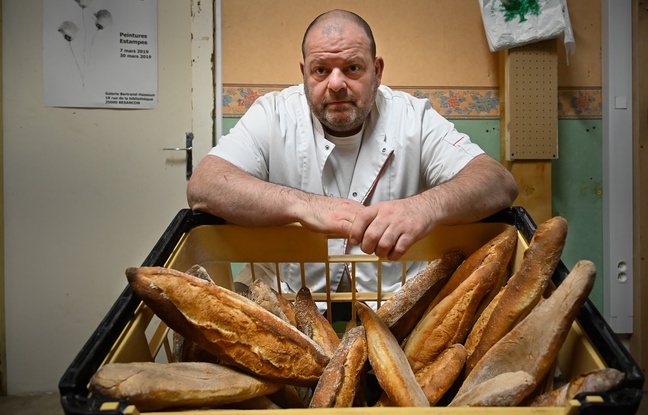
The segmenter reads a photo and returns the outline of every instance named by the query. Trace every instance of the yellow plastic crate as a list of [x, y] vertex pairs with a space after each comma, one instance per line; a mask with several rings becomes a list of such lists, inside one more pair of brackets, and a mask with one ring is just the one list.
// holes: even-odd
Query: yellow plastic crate
[[[252, 228], [225, 224], [216, 218], [183, 210], [176, 217], [142, 266], [163, 266], [183, 271], [198, 263], [205, 268], [217, 284], [232, 289], [234, 273], [242, 264], [265, 263], [294, 263], [305, 264], [343, 262], [350, 263], [352, 277], [357, 263], [375, 262], [379, 288], [383, 261], [373, 255], [328, 255], [328, 239], [334, 237], [312, 232], [298, 225], [278, 227]], [[557, 358], [556, 366], [566, 378], [591, 370], [606, 367], [614, 367], [626, 373], [626, 383], [622, 390], [607, 394], [582, 397], [567, 407], [545, 408], [448, 408], [444, 407], [410, 408], [288, 409], [276, 410], [280, 414], [306, 414], [315, 411], [322, 414], [377, 414], [382, 413], [415, 415], [422, 414], [540, 414], [603, 413], [628, 414], [635, 413], [641, 398], [643, 379], [641, 371], [591, 303], [587, 302], [574, 324]], [[170, 329], [130, 291], [127, 287], [100, 326], [64, 375], [60, 383], [61, 401], [66, 414], [138, 414], [137, 408], [127, 402], [106, 401], [88, 395], [87, 386], [90, 378], [101, 365], [114, 362], [155, 361], [162, 363], [172, 361]], [[514, 208], [503, 212], [484, 222], [439, 228], [413, 246], [399, 262], [430, 261], [438, 258], [450, 249], [459, 248], [469, 255], [504, 230], [506, 224], [514, 224], [518, 230], [518, 244], [510, 265], [510, 273], [517, 270], [536, 226], [523, 209]], [[379, 307], [392, 293], [386, 292], [360, 293], [332, 293], [330, 289], [325, 293], [313, 293], [314, 300], [326, 303], [329, 310], [332, 302], [376, 301]], [[561, 262], [554, 276], [554, 283], [559, 284], [569, 272]], [[253, 414], [266, 411], [246, 410], [226, 410], [228, 414]], [[202, 414], [220, 414], [226, 411], [213, 409], [198, 412]], [[164, 411], [155, 414], [178, 414], [186, 412]], [[294, 294], [284, 294], [287, 298], [294, 299]], [[553, 388], [550, 378], [546, 389]]]

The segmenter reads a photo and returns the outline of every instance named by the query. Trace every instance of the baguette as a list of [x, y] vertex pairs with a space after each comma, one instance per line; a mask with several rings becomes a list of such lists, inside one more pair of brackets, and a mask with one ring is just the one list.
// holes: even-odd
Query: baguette
[[202, 266], [198, 264], [196, 264], [191, 267], [185, 272], [186, 274], [191, 275], [209, 282], [213, 285], [217, 285], [215, 283], [206, 269]]
[[564, 247], [567, 234], [567, 223], [564, 218], [557, 216], [542, 223], [537, 229], [528, 247], [525, 251], [519, 268], [510, 278], [491, 313], [476, 321], [474, 333], [470, 333], [468, 337], [478, 336], [467, 341], [476, 345], [467, 358], [465, 374], [469, 374], [476, 364], [493, 345], [507, 333], [533, 309], [541, 299], [558, 264]]
[[515, 406], [519, 404], [525, 396], [535, 388], [536, 384], [534, 377], [523, 371], [517, 371], [515, 372], [507, 372], [501, 373], [490, 379], [463, 393], [459, 394], [452, 400], [448, 406], [453, 407], [461, 406], [484, 407], [506, 407]]
[[404, 353], [396, 339], [385, 324], [370, 307], [360, 302], [356, 302], [356, 309], [366, 333], [369, 361], [374, 371], [379, 384], [392, 402], [397, 406], [416, 407], [429, 407], [428, 399], [417, 381]]
[[555, 406], [564, 407], [568, 405], [569, 401], [575, 397], [578, 393], [605, 393], [620, 387], [625, 378], [625, 374], [617, 369], [611, 368], [604, 368], [587, 372], [579, 375], [572, 379], [566, 384], [554, 390], [538, 396], [529, 402], [528, 406], [537, 407], [551, 407]]
[[[459, 377], [464, 366], [467, 355], [464, 347], [460, 343], [451, 345], [447, 348], [428, 366], [415, 373], [416, 380], [422, 388], [428, 400], [430, 407], [436, 405]], [[385, 393], [383, 394], [375, 406], [394, 406]]]
[[[512, 225], [508, 225], [505, 230], [493, 238], [472, 254], [459, 266], [442, 289], [429, 305], [429, 311], [444, 298], [453, 291], [479, 267], [490, 262], [496, 262], [500, 264], [497, 281], [494, 287], [500, 287], [505, 283], [509, 263], [515, 249], [517, 242], [517, 228]], [[484, 302], [489, 302], [491, 297], [484, 298]], [[495, 288], [490, 292], [497, 293], [498, 288]]]
[[265, 379], [298, 386], [314, 386], [329, 360], [322, 348], [298, 330], [248, 299], [226, 289], [175, 270], [156, 267], [127, 268], [126, 275], [133, 290], [171, 329], [194, 341], [201, 347], [222, 360]]
[[292, 324], [290, 320], [286, 315], [280, 305], [278, 297], [273, 289], [261, 279], [258, 279], [248, 287], [247, 297], [251, 300], [286, 322]]
[[313, 299], [310, 289], [304, 286], [297, 293], [295, 299], [295, 317], [298, 329], [308, 337], [318, 344], [329, 358], [332, 357], [340, 343], [340, 339], [332, 326], [326, 318], [322, 315]]
[[[173, 346], [172, 351], [172, 355], [175, 362], [199, 362], [220, 363], [219, 359], [203, 349], [190, 339], [186, 339], [181, 335], [174, 331], [172, 337]], [[213, 285], [216, 285], [205, 268], [198, 264], [195, 264], [186, 271], [185, 273], [204, 280]]]
[[424, 269], [409, 280], [377, 310], [377, 314], [390, 329], [399, 342], [406, 338], [420, 319], [431, 301], [438, 293], [466, 256], [462, 251], [455, 250], [445, 254], [440, 258], [433, 261]]
[[434, 360], [443, 350], [452, 344], [463, 343], [473, 321], [474, 314], [479, 304], [492, 287], [495, 281], [497, 273], [501, 266], [497, 263], [491, 262], [480, 267], [456, 289], [420, 320], [405, 343], [403, 349], [406, 356], [413, 370], [417, 372]]
[[174, 408], [190, 408], [213, 407], [243, 401], [275, 392], [281, 388], [281, 384], [262, 380], [229, 367], [208, 363], [196, 362], [163, 364], [150, 362], [135, 362], [131, 363], [111, 363], [103, 366], [94, 374], [90, 381], [90, 391], [98, 397], [117, 399], [126, 399], [141, 411], [147, 411]]
[[535, 384], [539, 384], [551, 367], [582, 305], [586, 301], [594, 283], [595, 269], [593, 262], [581, 260], [575, 266], [563, 282], [547, 299], [540, 302], [526, 318], [492, 347], [477, 364], [464, 381], [459, 390], [458, 395], [469, 391], [478, 385], [503, 373], [523, 370], [534, 378]]
[[310, 408], [349, 407], [353, 405], [360, 381], [360, 375], [364, 374], [363, 370], [368, 357], [367, 344], [364, 327], [358, 326], [351, 329], [345, 333], [338, 348], [323, 373], [314, 391], [310, 404]]
[[496, 295], [492, 298], [486, 307], [479, 316], [470, 331], [464, 343], [468, 356], [473, 354], [478, 343], [482, 336], [487, 324], [503, 293], [501, 288]]

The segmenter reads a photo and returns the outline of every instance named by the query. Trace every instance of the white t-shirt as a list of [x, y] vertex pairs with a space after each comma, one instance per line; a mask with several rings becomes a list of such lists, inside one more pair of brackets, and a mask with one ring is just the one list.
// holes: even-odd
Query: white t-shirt
[[[368, 206], [380, 201], [406, 198], [451, 179], [473, 158], [484, 151], [465, 134], [459, 133], [452, 123], [440, 116], [431, 106], [429, 100], [417, 98], [407, 93], [380, 86], [376, 98], [376, 103], [364, 125], [364, 132], [347, 196]], [[336, 145], [326, 138], [321, 123], [311, 115], [302, 84], [259, 97], [232, 129], [209, 153], [227, 160], [247, 172], [261, 179], [313, 193], [338, 197], [337, 190], [328, 185], [335, 181], [330, 157]], [[356, 286], [359, 291], [376, 291], [376, 273], [374, 264], [357, 264]], [[401, 285], [401, 264], [384, 264], [382, 290], [395, 292]], [[302, 286], [299, 267], [288, 264], [282, 274], [287, 289], [296, 291]], [[314, 293], [326, 290], [322, 267], [315, 267], [307, 272], [307, 284]], [[337, 264], [331, 271], [331, 286], [337, 287], [344, 270], [343, 264]], [[338, 240], [333, 253], [361, 253], [359, 247], [347, 247], [343, 241]], [[424, 264], [412, 264], [407, 275], [414, 275]], [[247, 282], [243, 273], [237, 280]]]

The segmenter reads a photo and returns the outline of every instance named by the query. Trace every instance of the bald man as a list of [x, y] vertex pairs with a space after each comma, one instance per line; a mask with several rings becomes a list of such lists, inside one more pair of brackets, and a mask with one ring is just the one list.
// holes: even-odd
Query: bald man
[[[383, 58], [376, 55], [376, 45], [371, 28], [360, 16], [345, 10], [332, 10], [317, 17], [304, 32], [300, 67], [304, 83], [259, 97], [237, 124], [198, 165], [188, 185], [187, 196], [190, 208], [218, 216], [232, 223], [248, 226], [280, 225], [297, 222], [317, 232], [349, 236], [330, 241], [330, 253], [366, 253], [396, 261], [415, 243], [438, 226], [477, 221], [511, 205], [518, 192], [517, 184], [508, 170], [436, 112], [429, 101], [380, 85], [385, 65]], [[358, 264], [356, 283], [357, 291], [377, 291], [375, 264]], [[298, 264], [283, 264], [281, 289], [296, 292], [302, 286]], [[401, 285], [401, 264], [385, 263], [382, 291], [396, 291]], [[324, 267], [314, 264], [306, 274], [307, 284], [313, 292], [325, 291]], [[343, 291], [349, 288], [349, 273], [344, 264], [335, 264], [331, 269], [331, 286]], [[273, 286], [274, 267], [260, 267], [255, 276], [266, 275]], [[415, 275], [425, 264], [411, 264], [408, 274]], [[238, 277], [240, 282], [249, 283], [251, 276], [248, 269]]]

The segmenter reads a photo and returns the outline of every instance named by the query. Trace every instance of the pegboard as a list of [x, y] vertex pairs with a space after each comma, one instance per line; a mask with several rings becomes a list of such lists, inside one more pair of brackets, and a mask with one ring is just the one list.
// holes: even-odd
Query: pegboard
[[505, 156], [507, 160], [545, 160], [558, 158], [557, 57], [557, 41], [553, 39], [503, 51], [504, 75], [503, 90], [504, 108]]

